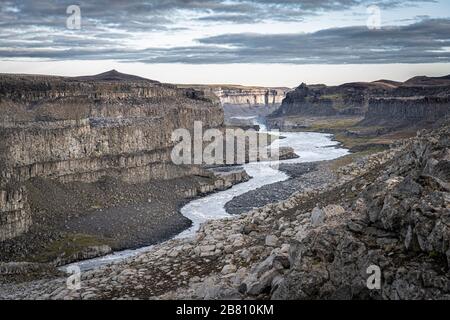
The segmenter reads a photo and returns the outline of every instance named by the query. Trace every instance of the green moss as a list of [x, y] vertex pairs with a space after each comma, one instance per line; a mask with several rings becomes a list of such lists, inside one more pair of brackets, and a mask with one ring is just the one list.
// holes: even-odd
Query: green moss
[[429, 251], [429, 257], [433, 259], [435, 259], [441, 256], [441, 254], [435, 251], [431, 251], [430, 253]]
[[337, 100], [342, 100], [343, 98], [342, 94], [327, 94], [329, 95], [324, 95], [320, 96], [320, 99], [324, 99]]
[[346, 130], [354, 127], [362, 120], [359, 118], [344, 118], [340, 119], [336, 118], [334, 119], [326, 119], [314, 120], [309, 126], [306, 130], [309, 131], [326, 131], [333, 132], [337, 131]]
[[109, 239], [98, 237], [92, 235], [84, 234], [66, 234], [65, 236], [58, 240], [52, 242], [48, 245], [42, 250], [33, 255], [30, 260], [33, 262], [37, 262], [44, 263], [53, 261], [59, 257], [68, 257], [73, 255], [81, 251], [86, 248], [93, 246], [107, 245], [111, 245], [113, 241]]
[[382, 148], [373, 147], [368, 149], [361, 152], [354, 153], [337, 159], [333, 160], [330, 166], [331, 170], [336, 171], [340, 168], [354, 162], [359, 159], [382, 151], [385, 150]]
[[356, 146], [366, 145], [372, 143], [374, 139], [369, 137], [357, 137], [349, 136], [343, 133], [336, 133], [335, 135], [335, 139], [342, 143], [344, 147], [348, 148], [352, 148]]

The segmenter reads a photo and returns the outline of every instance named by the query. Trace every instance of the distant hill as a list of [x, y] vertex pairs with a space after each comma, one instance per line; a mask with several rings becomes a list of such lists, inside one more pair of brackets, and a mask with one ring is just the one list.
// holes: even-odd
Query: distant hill
[[420, 76], [414, 77], [410, 79], [403, 83], [403, 86], [450, 86], [450, 75], [446, 75], [448, 76], [438, 77], [434, 77]]
[[70, 78], [74, 80], [87, 81], [144, 81], [154, 83], [159, 83], [158, 81], [152, 80], [137, 76], [123, 73], [119, 72], [115, 70], [111, 70], [106, 72], [95, 75], [88, 76], [72, 77]]
[[390, 80], [382, 79], [383, 80], [378, 80], [371, 83], [378, 84], [379, 84], [387, 86], [393, 88], [397, 87], [403, 84], [404, 83]]
[[280, 108], [271, 114], [271, 118], [295, 116], [320, 116], [324, 117], [335, 116], [354, 116], [365, 117], [365, 124], [409, 124], [423, 122], [434, 122], [444, 118], [450, 113], [450, 75], [440, 77], [434, 77], [420, 76], [414, 77], [404, 82], [398, 82], [384, 79], [371, 82], [359, 82], [347, 83], [337, 86], [318, 86], [302, 84], [294, 90], [287, 93]]

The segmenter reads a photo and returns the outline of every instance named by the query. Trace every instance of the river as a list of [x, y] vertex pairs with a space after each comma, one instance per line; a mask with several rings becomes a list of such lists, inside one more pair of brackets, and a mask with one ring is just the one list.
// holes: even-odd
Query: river
[[[193, 222], [192, 226], [173, 238], [184, 238], [194, 236], [200, 225], [209, 220], [233, 217], [225, 211], [225, 204], [234, 198], [249, 191], [254, 190], [266, 185], [282, 181], [289, 179], [289, 176], [277, 168], [277, 163], [264, 162], [244, 164], [243, 167], [252, 178], [246, 182], [238, 184], [227, 190], [214, 193], [198, 199], [193, 200], [181, 208], [181, 213]], [[281, 146], [292, 147], [299, 158], [279, 161], [282, 163], [302, 163], [336, 159], [347, 154], [349, 150], [338, 147], [338, 142], [332, 140], [332, 135], [328, 134], [307, 132], [273, 132], [273, 134], [279, 134], [284, 138], [276, 141]], [[73, 264], [79, 266], [81, 270], [87, 270], [101, 266], [110, 263], [117, 262], [149, 250], [153, 247], [151, 245], [140, 249], [119, 251], [105, 256], [88, 260], [77, 262]], [[259, 122], [261, 132], [265, 130], [265, 126]], [[63, 266], [63, 270], [68, 266]]]

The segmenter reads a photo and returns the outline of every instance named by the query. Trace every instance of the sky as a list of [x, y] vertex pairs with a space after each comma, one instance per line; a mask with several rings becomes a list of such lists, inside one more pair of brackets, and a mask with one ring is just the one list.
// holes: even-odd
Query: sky
[[6, 1], [0, 0], [0, 72], [74, 76], [100, 73], [112, 69], [170, 83], [233, 84], [294, 87], [303, 82], [333, 84], [355, 81], [373, 81], [381, 78], [402, 81], [417, 75], [440, 76], [450, 74], [450, 1], [446, 0], [206, 0], [120, 0], [74, 1], [38, 0]]

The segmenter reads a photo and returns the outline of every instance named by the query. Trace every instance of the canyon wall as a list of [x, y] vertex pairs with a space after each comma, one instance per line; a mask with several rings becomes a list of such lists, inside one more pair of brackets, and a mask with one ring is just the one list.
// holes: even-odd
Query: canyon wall
[[251, 107], [252, 106], [266, 106], [268, 107], [281, 105], [282, 101], [284, 98], [288, 89], [286, 88], [275, 88], [243, 87], [239, 87], [217, 87], [213, 89], [215, 94], [218, 96], [221, 101], [222, 105], [238, 105]]
[[183, 85], [179, 85], [180, 88], [187, 88], [192, 87], [202, 91], [207, 92], [218, 97], [223, 107], [226, 125], [231, 126], [243, 127], [247, 128], [255, 125], [259, 122], [264, 122], [265, 118], [279, 108], [290, 89], [285, 87], [260, 87], [232, 85], [197, 85], [191, 86]]
[[404, 98], [394, 97], [392, 98], [375, 98], [370, 100], [368, 110], [362, 123], [368, 125], [393, 125], [425, 123], [434, 123], [444, 119], [450, 115], [450, 97], [422, 97]]
[[362, 124], [383, 125], [400, 125], [417, 123], [434, 122], [449, 114], [450, 80], [450, 76], [436, 78], [424, 77], [415, 77], [403, 83], [386, 80], [381, 80], [368, 83], [361, 82], [344, 84], [339, 86], [311, 85], [302, 84], [293, 91], [288, 93], [279, 109], [269, 116], [273, 119], [292, 116], [309, 117], [352, 116], [364, 116], [365, 119]]
[[229, 85], [178, 85], [178, 87], [183, 89], [192, 88], [217, 96], [220, 100], [222, 106], [241, 106], [246, 107], [263, 106], [267, 107], [280, 106], [287, 93], [291, 89], [284, 87], [257, 87], [251, 86]]
[[26, 190], [21, 187], [11, 187], [2, 191], [0, 187], [0, 241], [15, 237], [27, 231], [32, 222], [30, 209], [27, 203]]
[[175, 166], [170, 159], [170, 153], [173, 146], [171, 135], [176, 128], [193, 128], [194, 121], [203, 121], [203, 128], [223, 126], [223, 111], [216, 96], [200, 91], [187, 88], [183, 89], [149, 80], [121, 74], [115, 71], [93, 77], [69, 78], [44, 76], [0, 75], [0, 241], [14, 237], [26, 231], [31, 224], [32, 215], [27, 203], [26, 190], [22, 183], [34, 178], [56, 179], [65, 182], [74, 181], [93, 182], [105, 176], [111, 176], [131, 183], [146, 182], [155, 179], [168, 179], [201, 173], [202, 169], [195, 166]]
[[358, 83], [345, 85], [337, 87], [329, 87], [322, 85], [315, 85], [309, 86], [303, 83], [299, 87], [288, 93], [282, 103], [281, 107], [270, 116], [273, 118], [287, 116], [326, 116], [349, 115], [363, 115], [367, 109], [369, 96], [369, 92], [383, 92], [383, 87], [373, 86], [368, 86]]

